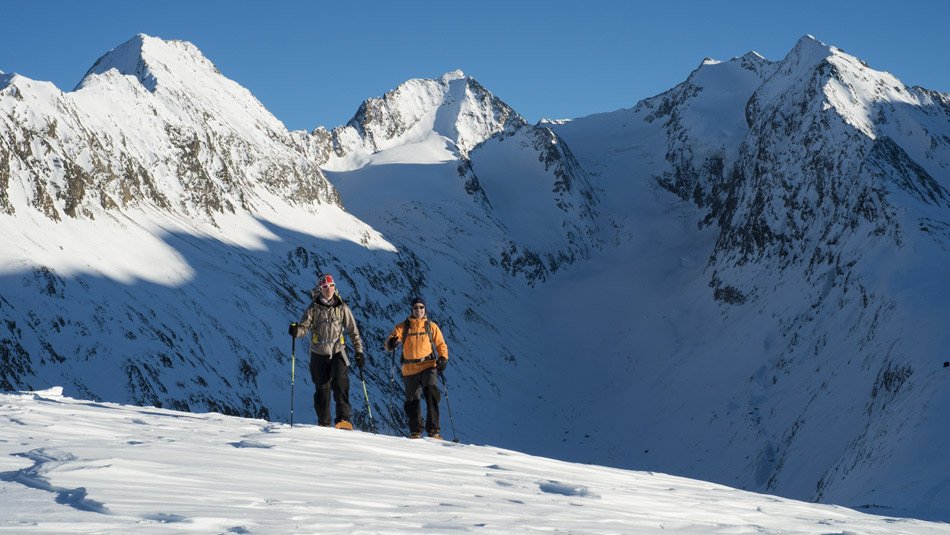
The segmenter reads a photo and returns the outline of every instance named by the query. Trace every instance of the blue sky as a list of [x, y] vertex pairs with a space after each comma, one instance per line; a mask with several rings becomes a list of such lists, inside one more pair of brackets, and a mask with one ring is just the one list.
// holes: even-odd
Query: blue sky
[[291, 130], [345, 124], [365, 98], [381, 95], [409, 78], [433, 78], [459, 67], [532, 122], [542, 118], [571, 118], [627, 107], [682, 82], [705, 57], [723, 60], [754, 50], [771, 60], [781, 59], [802, 35], [810, 34], [900, 78], [905, 83], [950, 93], [950, 1], [798, 1], [793, 2], [629, 1], [584, 0], [443, 2], [390, 0], [283, 2], [232, 0], [95, 1], [35, 0], [28, 2], [4, 2], [0, 14], [0, 70], [50, 82], [70, 91], [99, 56], [139, 33], [194, 42], [223, 74], [246, 87]]

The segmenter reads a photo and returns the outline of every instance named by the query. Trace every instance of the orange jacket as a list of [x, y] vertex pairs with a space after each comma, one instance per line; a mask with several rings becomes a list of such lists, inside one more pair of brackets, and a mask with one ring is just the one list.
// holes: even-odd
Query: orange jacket
[[[409, 318], [409, 331], [404, 335], [405, 322], [398, 323], [391, 332], [389, 337], [394, 337], [403, 344], [402, 367], [402, 375], [407, 376], [416, 374], [422, 371], [436, 366], [436, 357], [448, 358], [448, 350], [441, 331], [437, 324], [424, 318], [420, 319]], [[426, 322], [428, 322], [429, 330], [431, 334], [431, 343], [425, 329]], [[434, 344], [437, 356], [432, 355]]]

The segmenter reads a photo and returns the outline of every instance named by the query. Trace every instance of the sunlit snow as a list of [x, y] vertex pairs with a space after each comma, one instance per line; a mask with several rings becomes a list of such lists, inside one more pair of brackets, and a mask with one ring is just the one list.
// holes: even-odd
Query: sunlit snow
[[950, 533], [948, 525], [867, 515], [839, 507], [804, 503], [666, 475], [560, 462], [485, 445], [469, 445], [431, 439], [417, 440], [224, 416], [216, 413], [197, 414], [70, 399], [56, 388], [41, 392], [0, 395], [0, 531], [14, 533], [419, 533], [579, 533], [590, 534], [695, 533], [811, 533], [913, 534]]

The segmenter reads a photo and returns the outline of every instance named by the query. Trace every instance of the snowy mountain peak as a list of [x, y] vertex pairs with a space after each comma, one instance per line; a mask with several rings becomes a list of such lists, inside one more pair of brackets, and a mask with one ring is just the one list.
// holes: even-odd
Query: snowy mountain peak
[[906, 145], [918, 160], [934, 160], [941, 163], [929, 168], [942, 175], [947, 165], [946, 145], [940, 136], [932, 136], [930, 132], [943, 127], [945, 114], [933, 100], [933, 92], [920, 88], [910, 88], [890, 73], [873, 69], [866, 62], [839, 49], [821, 42], [811, 36], [804, 36], [778, 65], [776, 76], [766, 81], [755, 93], [748, 106], [747, 115], [769, 118], [776, 112], [787, 115], [793, 112], [797, 115], [805, 113], [822, 114], [831, 109], [846, 123], [872, 140], [882, 136], [907, 139]]
[[767, 59], [755, 51], [751, 51], [730, 61], [746, 70], [757, 72], [757, 73], [770, 75], [775, 70], [775, 63]]
[[709, 57], [705, 57], [697, 68], [688, 77], [687, 81], [693, 80], [697, 73], [709, 68], [741, 69], [761, 73], [763, 69], [775, 64], [756, 52], [751, 51], [741, 56], [735, 57], [727, 61], [722, 61]]
[[755, 51], [749, 51], [740, 58], [744, 60], [757, 61], [769, 61], [763, 56]]
[[783, 60], [783, 62], [797, 67], [803, 69], [809, 69], [818, 64], [826, 58], [839, 50], [820, 41], [809, 35], [806, 35], [799, 39], [796, 44]]
[[[643, 140], [652, 139], [651, 159], [662, 161], [657, 155], [663, 155], [669, 167], [662, 164], [650, 170], [660, 184], [684, 199], [693, 198], [700, 204], [709, 186], [706, 179], [700, 177], [703, 169], [714, 170], [733, 162], [748, 131], [748, 121], [745, 111], [748, 98], [775, 72], [776, 64], [751, 51], [742, 56], [723, 61], [707, 58], [680, 84], [666, 92], [639, 102], [633, 110], [621, 110], [614, 119], [624, 123], [632, 119], [644, 126], [642, 131], [631, 130], [615, 139], [605, 139], [597, 143], [588, 135], [586, 141], [570, 136], [567, 141], [573, 145], [582, 143], [618, 155], [627, 152], [626, 144], [649, 145]], [[581, 121], [566, 130], [581, 128], [586, 121]], [[617, 165], [635, 165], [634, 161]], [[606, 118], [592, 119], [592, 123]]]
[[[755, 79], [760, 81], [769, 75], [773, 67], [774, 63], [753, 52], [741, 56], [735, 57], [727, 61], [721, 61], [706, 57], [697, 69], [693, 71], [687, 79], [687, 83], [698, 83], [702, 85], [711, 83], [717, 85], [716, 90], [726, 90], [731, 82], [725, 79], [738, 76], [747, 77], [751, 75], [741, 71], [750, 71]], [[743, 86], [748, 85], [743, 82]]]
[[[37, 82], [15, 75], [1, 79], [3, 94], [13, 98], [0, 99], [0, 130], [10, 138], [10, 145], [0, 144], [0, 161], [10, 156], [10, 179], [0, 183], [0, 211], [12, 213], [16, 204], [33, 207], [55, 222], [62, 216], [93, 218], [102, 211], [143, 204], [214, 218], [218, 214], [260, 208], [270, 196], [289, 197], [306, 202], [339, 202], [318, 168], [300, 157], [307, 149], [246, 89], [226, 77], [190, 42], [165, 40], [140, 34], [101, 56], [74, 91], [64, 93], [49, 82]], [[46, 141], [41, 151], [23, 141], [39, 136]]]
[[183, 74], [220, 76], [219, 72], [209, 60], [191, 43], [184, 41], [167, 41], [143, 34], [139, 34], [110, 51], [97, 60], [77, 87], [81, 89], [90, 76], [103, 74], [114, 68], [121, 74], [136, 77], [143, 86], [153, 93], [159, 83], [171, 82]]
[[464, 79], [467, 77], [462, 70], [456, 68], [456, 70], [445, 73], [441, 78], [443, 84], [447, 84], [452, 81], [457, 80]]
[[129, 99], [128, 91], [119, 88], [124, 84], [120, 77], [133, 77], [149, 92], [159, 97], [153, 104], [161, 107], [181, 123], [212, 121], [214, 128], [240, 129], [242, 137], [262, 137], [277, 139], [286, 138], [286, 128], [245, 88], [225, 76], [191, 42], [176, 40], [165, 40], [143, 34], [139, 34], [101, 57], [89, 70], [75, 91], [95, 94], [110, 93], [110, 99]]
[[425, 154], [429, 161], [436, 162], [468, 157], [468, 153], [476, 146], [499, 132], [525, 125], [526, 121], [506, 104], [461, 70], [446, 73], [438, 79], [413, 79], [405, 82], [383, 96], [366, 100], [346, 126], [335, 128], [328, 136], [319, 129], [314, 134], [326, 138], [328, 159], [323, 166], [331, 170], [349, 170], [359, 168], [381, 159], [390, 162], [404, 158], [395, 154], [381, 155], [385, 151], [412, 149], [414, 161], [418, 162], [418, 154]]
[[812, 47], [820, 49], [832, 49], [835, 48], [823, 42], [814, 36], [810, 34], [806, 34], [800, 37], [793, 49], [800, 48], [805, 48]]

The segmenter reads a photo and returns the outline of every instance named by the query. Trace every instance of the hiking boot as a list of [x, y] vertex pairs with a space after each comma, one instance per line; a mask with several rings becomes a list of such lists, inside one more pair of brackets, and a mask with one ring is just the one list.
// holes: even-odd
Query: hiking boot
[[443, 438], [440, 434], [440, 433], [436, 431], [428, 434], [429, 438], [437, 439], [442, 440]]
[[410, 439], [417, 439], [421, 438], [421, 432], [411, 432], [409, 436]]
[[335, 425], [336, 429], [353, 430], [353, 425], [349, 422], [345, 420], [342, 420]]

